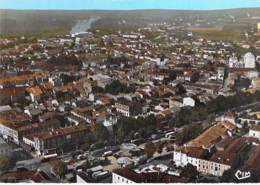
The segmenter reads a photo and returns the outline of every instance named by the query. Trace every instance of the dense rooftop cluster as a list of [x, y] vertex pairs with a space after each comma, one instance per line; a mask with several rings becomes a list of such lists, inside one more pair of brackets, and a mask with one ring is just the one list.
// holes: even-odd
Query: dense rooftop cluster
[[[211, 40], [197, 35], [181, 26], [169, 23], [162, 23], [123, 32], [117, 31], [100, 35], [100, 30], [77, 33], [57, 37], [32, 39], [29, 43], [24, 37], [15, 39], [1, 39], [0, 41], [5, 47], [0, 52], [0, 134], [4, 150], [0, 150], [0, 154], [14, 156], [17, 164], [1, 169], [0, 181], [11, 182], [66, 182], [145, 182], [184, 182], [227, 181], [226, 176], [234, 176], [237, 169], [251, 171], [251, 181], [259, 181], [260, 149], [259, 143], [260, 135], [260, 80], [259, 76], [260, 64], [259, 46], [247, 40], [235, 41]], [[20, 157], [25, 155], [31, 156], [25, 159]], [[194, 176], [189, 170], [196, 172]], [[17, 151], [25, 153], [18, 155]], [[212, 179], [210, 175], [217, 177]]]

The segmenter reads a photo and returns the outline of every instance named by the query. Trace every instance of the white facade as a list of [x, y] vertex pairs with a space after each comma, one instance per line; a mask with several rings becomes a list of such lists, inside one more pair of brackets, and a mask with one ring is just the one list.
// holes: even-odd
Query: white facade
[[115, 173], [112, 173], [112, 183], [118, 183], [131, 184], [136, 183], [134, 181], [130, 180]]
[[165, 65], [167, 60], [165, 59], [161, 60], [161, 58], [156, 58], [156, 65], [159, 66], [164, 66]]
[[183, 98], [183, 106], [189, 106], [194, 107], [195, 105], [195, 100], [190, 97], [187, 97]]
[[33, 139], [30, 139], [25, 136], [23, 138], [23, 142], [28, 145], [32, 147], [35, 147], [35, 143]]
[[250, 52], [246, 53], [243, 57], [242, 60], [238, 60], [236, 56], [233, 56], [229, 58], [229, 68], [255, 68], [255, 56]]
[[12, 139], [14, 143], [19, 144], [19, 138], [18, 133], [17, 131], [10, 128], [9, 127], [2, 124], [0, 124], [0, 134], [6, 139], [10, 139], [10, 138]]
[[255, 68], [255, 56], [251, 53], [249, 52], [245, 54], [244, 57], [244, 62], [245, 68]]
[[120, 104], [122, 103], [117, 103], [115, 104], [116, 110], [116, 111], [122, 114], [127, 117], [131, 116], [130, 115], [130, 107], [128, 105]]
[[260, 131], [251, 129], [249, 131], [249, 136], [252, 137], [256, 138], [260, 140]]
[[[77, 172], [76, 177], [76, 183], [78, 184], [82, 184], [89, 183], [85, 180], [84, 180], [83, 176], [82, 178]], [[84, 173], [84, 172], [83, 171], [83, 173]]]
[[229, 68], [239, 68], [241, 64], [240, 63], [237, 58], [238, 57], [233, 56], [229, 58]]
[[211, 161], [206, 160], [192, 157], [184, 153], [176, 151], [174, 151], [173, 159], [176, 165], [176, 166], [180, 166], [183, 167], [187, 165], [189, 163], [196, 167], [198, 171], [204, 174], [210, 174], [216, 176], [222, 176], [223, 173], [231, 167], [228, 165], [218, 163]]

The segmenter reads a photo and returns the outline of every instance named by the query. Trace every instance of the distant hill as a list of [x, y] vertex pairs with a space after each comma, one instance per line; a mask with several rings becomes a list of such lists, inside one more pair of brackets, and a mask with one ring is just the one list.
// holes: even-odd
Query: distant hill
[[[216, 10], [206, 11], [182, 10], [142, 10], [120, 11], [96, 10], [24, 10], [0, 10], [0, 33], [13, 33], [36, 32], [52, 29], [65, 28], [69, 31], [78, 20], [85, 20], [94, 17], [99, 17], [100, 19], [92, 25], [99, 27], [115, 25], [119, 27], [123, 25], [123, 24], [131, 26], [145, 25], [148, 23], [156, 21], [173, 21], [177, 18], [181, 18], [187, 22], [191, 22], [197, 19], [201, 19], [212, 22], [217, 25], [219, 24], [223, 26], [232, 24], [237, 25], [242, 25], [241, 28], [245, 29], [256, 22], [260, 22], [260, 8], [247, 8], [243, 9]], [[236, 23], [232, 22], [232, 18], [236, 18]], [[241, 29], [239, 27], [235, 29]]]

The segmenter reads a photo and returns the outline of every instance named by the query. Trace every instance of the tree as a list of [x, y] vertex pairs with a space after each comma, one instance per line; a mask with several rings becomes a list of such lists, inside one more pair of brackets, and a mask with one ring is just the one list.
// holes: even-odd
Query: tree
[[0, 171], [3, 172], [7, 171], [11, 169], [15, 166], [16, 162], [14, 158], [9, 156], [4, 155], [0, 155]]
[[180, 145], [196, 137], [200, 134], [203, 129], [201, 125], [197, 124], [192, 124], [194, 125], [191, 125], [184, 127], [183, 131], [181, 133], [177, 133], [175, 137], [176, 139], [176, 143]]
[[184, 167], [184, 168], [182, 172], [182, 176], [186, 177], [190, 179], [196, 179], [199, 173], [198, 172], [196, 167], [189, 163]]
[[149, 142], [145, 144], [144, 151], [146, 154], [148, 158], [154, 157], [153, 156], [156, 151], [156, 147], [154, 143], [153, 142]]
[[164, 145], [162, 144], [164, 143], [159, 142], [157, 146], [157, 151], [160, 155], [162, 153]]
[[112, 80], [112, 83], [105, 86], [105, 92], [113, 94], [124, 93], [134, 92], [135, 90], [136, 89], [132, 86], [130, 86], [130, 87], [122, 83], [118, 80], [114, 80], [113, 82]]
[[89, 133], [86, 137], [86, 143], [89, 145], [94, 144], [96, 141], [96, 139], [93, 133]]
[[139, 117], [137, 119], [129, 117], [122, 117], [117, 120], [117, 125], [116, 123], [113, 127], [113, 131], [114, 135], [119, 142], [120, 142], [127, 138], [131, 138], [132, 133], [136, 133], [136, 132], [140, 133], [138, 135], [142, 137], [145, 137], [150, 134], [149, 133], [155, 129], [157, 125], [157, 121], [155, 116], [153, 115], [149, 115], [147, 118]]
[[70, 82], [72, 82], [77, 80], [79, 79], [74, 76], [72, 76], [65, 74], [61, 74], [60, 77], [61, 78], [63, 83], [68, 84]]
[[180, 95], [186, 93], [186, 90], [184, 86], [180, 84], [179, 83], [176, 87], [176, 95]]
[[109, 139], [110, 134], [109, 133], [108, 129], [104, 126], [102, 125], [104, 124], [97, 124], [97, 127], [95, 129], [94, 136], [96, 141], [100, 144], [104, 142], [104, 141], [108, 141]]
[[84, 165], [86, 168], [86, 169], [91, 168], [92, 165], [91, 164], [89, 160], [87, 159]]
[[225, 171], [224, 172], [221, 178], [221, 182], [232, 182], [234, 178], [233, 179], [234, 171], [231, 167], [230, 169], [229, 169]]
[[104, 89], [101, 87], [97, 86], [93, 86], [92, 88], [92, 92], [95, 93], [104, 93]]
[[54, 160], [56, 161], [51, 161], [51, 164], [53, 172], [60, 178], [64, 178], [67, 171], [67, 167], [66, 163], [62, 162], [64, 161], [58, 160]]

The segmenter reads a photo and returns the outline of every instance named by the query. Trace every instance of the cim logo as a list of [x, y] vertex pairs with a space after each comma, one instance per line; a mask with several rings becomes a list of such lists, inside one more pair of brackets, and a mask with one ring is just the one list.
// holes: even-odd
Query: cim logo
[[248, 171], [249, 172], [245, 172], [238, 170], [235, 174], [236, 178], [239, 180], [247, 179], [247, 178], [251, 177], [251, 173]]

